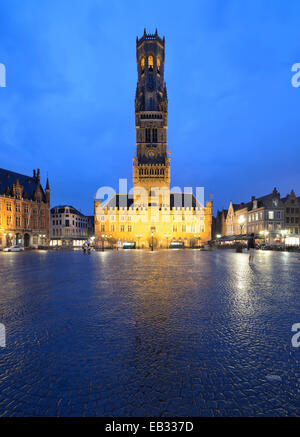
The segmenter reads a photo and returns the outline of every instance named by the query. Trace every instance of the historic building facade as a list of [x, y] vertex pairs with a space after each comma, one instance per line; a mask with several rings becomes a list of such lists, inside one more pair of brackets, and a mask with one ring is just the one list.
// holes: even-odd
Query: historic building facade
[[33, 171], [33, 177], [31, 177], [0, 168], [0, 247], [3, 248], [18, 244], [27, 247], [43, 247], [49, 245], [49, 224], [50, 192], [49, 181], [47, 180], [45, 191], [41, 186], [39, 169]]
[[51, 208], [50, 227], [50, 246], [69, 247], [81, 247], [84, 242], [89, 238], [89, 233], [90, 221], [89, 217], [84, 215], [72, 206], [70, 205], [61, 205]]
[[270, 244], [285, 243], [288, 245], [299, 245], [300, 239], [299, 231], [300, 215], [300, 203], [298, 198], [293, 190], [285, 198], [281, 198], [280, 194], [275, 187], [273, 192], [267, 195], [258, 198], [252, 196], [251, 201], [247, 203], [236, 204], [230, 203], [228, 210], [218, 211], [216, 219], [216, 231], [215, 238], [220, 237], [234, 237], [238, 240], [239, 236], [248, 235], [252, 233], [264, 239]]
[[208, 201], [206, 205], [190, 193], [175, 193], [170, 191], [170, 158], [167, 148], [168, 106], [167, 90], [164, 80], [165, 50], [165, 38], [161, 39], [157, 33], [150, 35], [145, 31], [143, 37], [136, 40], [136, 49], [138, 78], [135, 101], [136, 154], [133, 160], [133, 192], [129, 195], [117, 194], [107, 202], [101, 204], [100, 200], [95, 199], [95, 231], [96, 241], [103, 245], [103, 240], [117, 243], [121, 246], [125, 243], [134, 243], [138, 247], [167, 247], [173, 244], [192, 246], [201, 244], [211, 239], [212, 212], [212, 200]]

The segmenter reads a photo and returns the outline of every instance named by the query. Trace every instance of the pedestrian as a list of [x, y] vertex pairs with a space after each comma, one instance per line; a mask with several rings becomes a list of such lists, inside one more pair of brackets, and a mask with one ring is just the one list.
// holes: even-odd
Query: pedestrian
[[249, 262], [250, 266], [254, 261], [254, 257], [255, 243], [255, 237], [253, 232], [248, 240], [248, 244], [249, 258]]

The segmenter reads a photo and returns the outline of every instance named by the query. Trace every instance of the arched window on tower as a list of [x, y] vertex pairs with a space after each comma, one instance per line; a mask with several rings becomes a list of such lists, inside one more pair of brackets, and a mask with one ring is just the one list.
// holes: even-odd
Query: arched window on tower
[[142, 57], [141, 62], [141, 72], [143, 75], [145, 68], [145, 59], [146, 58]]
[[159, 57], [157, 57], [157, 73], [160, 74], [161, 62]]
[[146, 128], [146, 133], [145, 131], [146, 135], [146, 142], [150, 142], [151, 140], [151, 135], [150, 137], [151, 133], [151, 129], [150, 128]]
[[153, 71], [153, 57], [151, 54], [148, 58], [148, 69], [149, 71]]

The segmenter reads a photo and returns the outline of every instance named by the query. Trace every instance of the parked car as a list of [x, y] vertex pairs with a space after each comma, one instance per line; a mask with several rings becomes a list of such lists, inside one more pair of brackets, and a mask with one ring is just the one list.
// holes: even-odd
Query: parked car
[[19, 252], [24, 251], [24, 247], [19, 245], [15, 245], [10, 247], [4, 248], [4, 252]]

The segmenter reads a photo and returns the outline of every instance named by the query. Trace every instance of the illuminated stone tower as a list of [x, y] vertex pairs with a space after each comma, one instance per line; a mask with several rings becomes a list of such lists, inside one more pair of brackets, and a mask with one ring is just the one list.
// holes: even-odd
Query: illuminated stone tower
[[203, 199], [198, 198], [191, 193], [182, 193], [180, 189], [170, 191], [170, 160], [167, 149], [168, 103], [166, 84], [164, 80], [165, 50], [165, 38], [161, 39], [156, 30], [155, 34], [147, 34], [145, 29], [143, 36], [136, 39], [136, 57], [138, 77], [136, 92], [135, 103], [136, 153], [133, 159], [133, 197], [131, 189], [129, 194], [116, 194], [101, 204], [101, 199], [95, 199], [95, 229], [96, 245], [103, 248], [106, 241], [121, 247], [126, 247], [130, 244], [136, 247], [190, 247], [202, 245], [211, 239], [212, 201], [208, 201], [205, 208]]
[[168, 157], [167, 146], [168, 106], [167, 91], [164, 79], [165, 47], [165, 38], [161, 39], [156, 30], [155, 34], [147, 34], [145, 29], [144, 34], [141, 38], [136, 40], [136, 54], [138, 78], [135, 101], [136, 148], [136, 155], [133, 160], [133, 180], [135, 196], [135, 201], [138, 202], [140, 189], [144, 190], [151, 198], [155, 193], [152, 188], [158, 188], [160, 192], [165, 191], [166, 195], [164, 200], [161, 202], [168, 206], [169, 200], [170, 176], [170, 158]]

